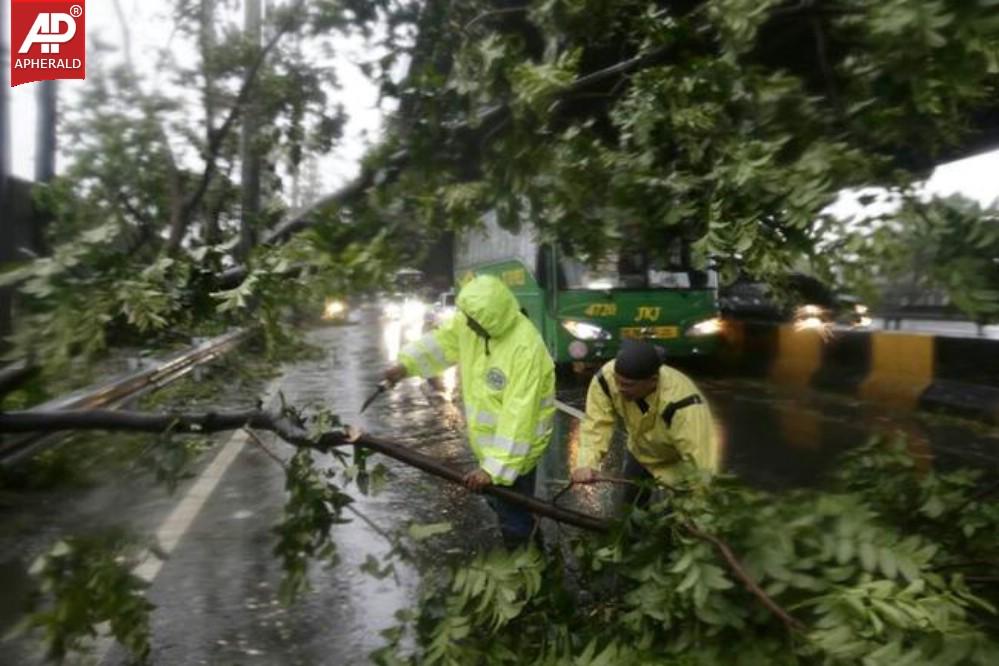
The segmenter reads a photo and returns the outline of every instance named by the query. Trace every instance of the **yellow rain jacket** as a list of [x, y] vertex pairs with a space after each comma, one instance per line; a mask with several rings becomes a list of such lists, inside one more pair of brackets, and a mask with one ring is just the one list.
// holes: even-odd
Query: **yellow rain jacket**
[[663, 365], [659, 371], [658, 389], [644, 399], [645, 412], [638, 402], [624, 400], [618, 391], [615, 379], [614, 361], [609, 361], [595, 374], [587, 394], [586, 417], [581, 427], [577, 467], [597, 468], [610, 444], [617, 416], [622, 417], [628, 434], [627, 446], [632, 455], [658, 480], [671, 484], [678, 480], [680, 462], [685, 458], [702, 470], [717, 472], [719, 465], [720, 451], [708, 405], [694, 383], [682, 373]]
[[[470, 445], [482, 469], [488, 473], [495, 484], [509, 486], [520, 476], [533, 470], [549, 443], [553, 427], [555, 388], [554, 367], [540, 334], [530, 320], [522, 314], [513, 293], [497, 277], [482, 275], [471, 280], [460, 292], [456, 300], [458, 314], [400, 352], [400, 360], [411, 376], [434, 377], [456, 362], [459, 368]], [[485, 329], [478, 334], [468, 325], [469, 317]]]

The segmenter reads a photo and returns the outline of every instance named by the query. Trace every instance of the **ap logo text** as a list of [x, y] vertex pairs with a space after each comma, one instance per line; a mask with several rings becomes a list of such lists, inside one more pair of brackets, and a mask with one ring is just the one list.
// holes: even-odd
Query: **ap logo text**
[[86, 54], [85, 35], [85, 15], [84, 0], [12, 0], [11, 27], [11, 85], [54, 79], [84, 79]]

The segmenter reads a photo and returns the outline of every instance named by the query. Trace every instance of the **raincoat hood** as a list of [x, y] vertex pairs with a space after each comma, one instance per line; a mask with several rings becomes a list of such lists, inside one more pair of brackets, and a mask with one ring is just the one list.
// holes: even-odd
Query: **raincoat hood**
[[518, 303], [515, 296], [504, 283], [494, 276], [488, 275], [481, 275], [474, 278], [461, 289], [456, 300], [458, 308], [468, 317], [475, 320], [492, 338], [497, 339], [502, 337], [515, 325], [520, 314]]

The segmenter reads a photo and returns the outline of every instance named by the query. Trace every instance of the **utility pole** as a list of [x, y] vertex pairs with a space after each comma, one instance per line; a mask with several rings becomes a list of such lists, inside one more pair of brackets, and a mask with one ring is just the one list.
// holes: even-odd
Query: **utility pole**
[[57, 143], [56, 135], [57, 123], [57, 82], [52, 80], [39, 82], [37, 101], [38, 108], [37, 119], [36, 148], [35, 181], [39, 183], [48, 183], [54, 178], [55, 174]]
[[[10, 142], [8, 104], [9, 68], [7, 41], [6, 37], [9, 33], [7, 25], [7, 8], [11, 3], [0, 1], [0, 240], [0, 264], [13, 258], [11, 243], [8, 239], [13, 238], [13, 221], [10, 213], [11, 207], [8, 197], [8, 179], [10, 172]], [[12, 303], [11, 288], [0, 288], [0, 340], [12, 331]], [[6, 351], [6, 343], [0, 342], [0, 351]]]
[[[201, 13], [200, 46], [202, 54], [202, 65], [204, 69], [204, 88], [203, 92], [205, 112], [205, 144], [209, 144], [216, 129], [216, 112], [217, 96], [214, 83], [216, 58], [215, 51], [217, 43], [215, 25], [215, 10], [216, 0], [201, 0]], [[220, 233], [217, 218], [213, 209], [213, 198], [209, 196], [205, 198], [203, 217], [204, 221], [204, 242], [209, 245], [217, 245], [220, 241]]]
[[[241, 204], [240, 237], [237, 252], [239, 261], [245, 261], [254, 245], [254, 234], [260, 207], [260, 178], [261, 158], [258, 144], [259, 106], [251, 93], [246, 100], [242, 115], [243, 121], [240, 146], [241, 160]], [[258, 55], [261, 45], [262, 0], [245, 0], [245, 40], [250, 47], [247, 70]]]
[[6, 201], [7, 179], [10, 172], [11, 164], [8, 101], [8, 92], [9, 82], [8, 78], [9, 64], [7, 41], [8, 30], [7, 23], [7, 2], [0, 2], [0, 209], [7, 210]]

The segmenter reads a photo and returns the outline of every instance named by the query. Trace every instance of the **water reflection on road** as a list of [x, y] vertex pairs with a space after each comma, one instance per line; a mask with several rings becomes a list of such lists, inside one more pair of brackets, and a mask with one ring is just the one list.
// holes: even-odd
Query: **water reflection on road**
[[[368, 555], [381, 556], [389, 547], [380, 534], [359, 519], [333, 528], [342, 560], [335, 567], [315, 567], [309, 577], [314, 590], [293, 607], [283, 608], [276, 599], [282, 572], [272, 553], [274, 539], [271, 528], [280, 518], [284, 492], [282, 471], [261, 450], [247, 447], [224, 478], [152, 586], [149, 595], [158, 608], [154, 616], [152, 664], [362, 664], [382, 642], [379, 632], [394, 623], [394, 613], [417, 602], [421, 577], [414, 567], [399, 564], [394, 575], [379, 581], [359, 571]], [[903, 431], [910, 435], [910, 448], [922, 465], [964, 463], [994, 466], [999, 454], [997, 430], [894, 413], [847, 399], [785, 390], [739, 379], [699, 378], [725, 442], [728, 468], [754, 484], [776, 489], [817, 482], [839, 452], [863, 441], [873, 432]], [[281, 382], [288, 404], [324, 406], [339, 414], [344, 421], [418, 449], [465, 471], [475, 464], [465, 441], [457, 374], [452, 370], [435, 385], [418, 379], [406, 379], [359, 415], [360, 406], [376, 385], [384, 368], [396, 361], [402, 345], [421, 336], [423, 323], [389, 319], [374, 310], [360, 313], [352, 325], [322, 327], [310, 333], [310, 340], [324, 351], [323, 359], [290, 364]], [[426, 543], [435, 563], [498, 542], [494, 517], [481, 497], [400, 464], [377, 457], [390, 471], [389, 487], [376, 496], [357, 495], [356, 507], [384, 531], [403, 529], [411, 523], [451, 522], [455, 529]], [[578, 446], [579, 421], [559, 412], [555, 439], [541, 462], [537, 494], [550, 498], [565, 486]], [[594, 486], [573, 489], [564, 504], [592, 512], [607, 512], [616, 487]], [[584, 406], [586, 379], [560, 378], [559, 399], [577, 407]], [[27, 651], [0, 644], [0, 663], [28, 664]], [[0, 587], [14, 590], [24, 575], [0, 566]], [[619, 434], [605, 467], [616, 471], [622, 459]], [[290, 447], [267, 438], [270, 449], [287, 458]], [[116, 649], [105, 663], [126, 664], [125, 655]], [[44, 531], [43, 514], [30, 514]], [[106, 516], [94, 516], [89, 525], [109, 520]]]

